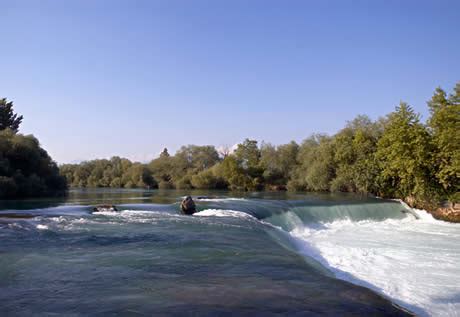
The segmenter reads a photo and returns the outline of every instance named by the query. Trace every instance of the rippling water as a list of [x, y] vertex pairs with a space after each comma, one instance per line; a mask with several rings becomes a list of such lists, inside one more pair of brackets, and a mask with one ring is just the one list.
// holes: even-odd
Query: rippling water
[[[422, 211], [408, 211], [400, 203], [347, 195], [324, 195], [273, 193], [257, 193], [241, 195], [225, 192], [193, 192], [199, 212], [192, 217], [179, 214], [179, 202], [187, 192], [173, 191], [102, 190], [74, 190], [63, 200], [1, 201], [0, 206], [0, 315], [46, 315], [57, 314], [92, 315], [217, 315], [357, 315], [406, 315], [395, 304], [421, 315], [457, 316], [460, 312], [460, 226], [434, 220]], [[93, 204], [112, 203], [118, 206], [119, 212], [91, 212]]]

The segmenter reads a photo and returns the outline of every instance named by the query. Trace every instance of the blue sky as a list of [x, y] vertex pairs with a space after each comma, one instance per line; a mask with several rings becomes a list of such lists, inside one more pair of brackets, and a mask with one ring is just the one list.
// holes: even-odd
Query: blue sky
[[236, 0], [94, 1], [20, 1], [0, 0], [0, 37], [2, 45], [0, 56], [0, 95], [14, 102], [16, 111], [25, 116], [21, 132], [35, 135], [56, 161], [62, 163], [118, 155], [141, 161], [153, 159], [166, 145], [172, 153], [184, 144], [233, 145], [247, 137], [276, 144], [302, 140], [314, 132], [335, 133], [358, 114], [366, 114], [375, 119], [392, 111], [401, 100], [408, 101], [425, 119], [428, 114], [426, 104], [436, 86], [441, 86], [450, 91], [460, 78], [459, 1], [240, 1]]

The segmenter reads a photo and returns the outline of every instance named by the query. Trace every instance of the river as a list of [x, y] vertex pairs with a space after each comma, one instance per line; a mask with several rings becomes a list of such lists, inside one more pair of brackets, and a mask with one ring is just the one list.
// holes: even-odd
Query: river
[[[55, 314], [104, 316], [117, 314], [122, 315], [277, 316], [348, 315], [403, 316], [409, 311], [421, 316], [460, 316], [460, 225], [435, 220], [422, 210], [410, 210], [397, 202], [348, 194], [240, 193], [217, 191], [198, 191], [188, 192], [172, 190], [79, 189], [70, 191], [66, 198], [13, 201], [0, 201], [0, 315], [51, 315]], [[182, 198], [190, 193], [194, 198], [199, 212], [191, 216], [181, 215], [179, 205]], [[106, 203], [116, 204], [118, 211], [92, 212], [93, 205]]]

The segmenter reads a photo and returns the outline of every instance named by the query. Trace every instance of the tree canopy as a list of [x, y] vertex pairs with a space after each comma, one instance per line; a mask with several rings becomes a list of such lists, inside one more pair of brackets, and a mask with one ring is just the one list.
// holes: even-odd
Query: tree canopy
[[383, 197], [402, 198], [410, 197], [417, 203], [446, 199], [458, 201], [460, 166], [460, 88], [460, 82], [450, 95], [438, 87], [428, 104], [430, 115], [426, 123], [421, 122], [419, 115], [406, 103], [399, 104], [392, 113], [375, 121], [364, 115], [359, 115], [334, 135], [314, 134], [303, 141], [300, 145], [293, 141], [289, 143], [276, 146], [271, 144], [248, 139], [237, 145], [235, 152], [227, 150], [220, 155], [212, 145], [201, 146], [193, 145], [183, 146], [172, 156], [165, 147], [159, 157], [146, 164], [136, 163], [115, 157], [109, 160], [96, 160], [74, 165], [61, 165], [61, 173], [65, 175], [71, 186], [110, 187], [124, 187], [198, 189], [226, 189], [246, 191], [267, 190], [337, 191], [375, 194]]
[[428, 127], [432, 137], [432, 163], [435, 169], [433, 174], [441, 185], [444, 192], [447, 196], [451, 197], [460, 191], [460, 135], [459, 131], [460, 115], [460, 83], [458, 83], [453, 92], [448, 98], [442, 88], [437, 88], [432, 98], [428, 103], [431, 115], [428, 121]]
[[34, 136], [18, 134], [19, 127], [24, 117], [15, 113], [13, 109], [13, 102], [8, 102], [5, 97], [0, 100], [0, 198], [3, 199], [33, 197], [47, 196], [64, 194], [67, 188], [66, 180], [61, 175], [57, 165], [40, 145], [39, 141]]
[[232, 153], [228, 147], [220, 154], [213, 145], [184, 145], [172, 156], [166, 147], [158, 157], [145, 164], [118, 157], [83, 162], [79, 164], [65, 164], [60, 167], [60, 176], [56, 165], [34, 137], [17, 134], [22, 117], [13, 112], [13, 103], [0, 98], [0, 197], [17, 197], [36, 196], [64, 190], [67, 184], [73, 187], [107, 187], [181, 189], [225, 189], [246, 191], [267, 190], [336, 191], [376, 194], [383, 197], [409, 198], [417, 204], [443, 200], [459, 202], [460, 180], [460, 81], [450, 95], [438, 87], [428, 102], [430, 115], [425, 124], [411, 106], [403, 102], [388, 115], [375, 121], [364, 115], [357, 116], [335, 135], [315, 134], [305, 139], [300, 145], [293, 141], [278, 146], [246, 138]]
[[67, 188], [65, 178], [60, 175], [57, 164], [53, 161], [45, 150], [41, 148], [38, 140], [31, 135], [27, 136], [17, 134], [12, 130], [8, 128], [0, 132], [0, 198], [17, 198], [45, 196], [63, 194]]
[[2, 98], [1, 100], [0, 98], [0, 131], [2, 130], [9, 129], [16, 133], [19, 131], [19, 127], [23, 119], [23, 116], [18, 116], [18, 114], [14, 113], [13, 108], [13, 103], [12, 101], [8, 102], [6, 98]]

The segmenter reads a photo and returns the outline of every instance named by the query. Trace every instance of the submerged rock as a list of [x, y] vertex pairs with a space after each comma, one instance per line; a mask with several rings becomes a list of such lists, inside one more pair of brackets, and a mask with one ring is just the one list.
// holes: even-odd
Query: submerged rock
[[181, 209], [182, 213], [189, 215], [191, 215], [196, 212], [196, 206], [191, 196], [187, 196], [181, 203]]
[[110, 211], [108, 212], [118, 211], [115, 205], [107, 204], [103, 205], [100, 205], [96, 206], [93, 208], [93, 212], [105, 212]]

